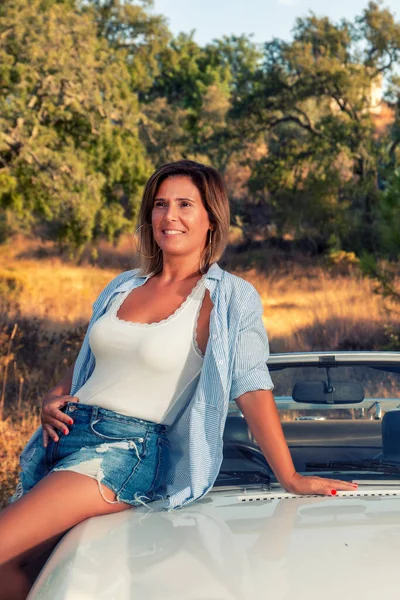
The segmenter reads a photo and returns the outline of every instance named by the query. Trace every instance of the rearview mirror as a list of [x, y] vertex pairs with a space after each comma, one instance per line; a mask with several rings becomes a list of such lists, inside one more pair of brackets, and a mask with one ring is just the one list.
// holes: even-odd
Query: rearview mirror
[[364, 400], [364, 390], [361, 384], [348, 382], [336, 382], [332, 381], [328, 384], [319, 380], [318, 382], [302, 382], [296, 383], [292, 391], [292, 397], [294, 401], [298, 402], [314, 404], [346, 404], [359, 403]]

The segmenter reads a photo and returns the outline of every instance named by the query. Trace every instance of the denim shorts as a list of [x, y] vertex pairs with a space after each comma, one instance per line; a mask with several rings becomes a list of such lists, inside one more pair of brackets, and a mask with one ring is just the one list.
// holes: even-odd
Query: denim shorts
[[[73, 419], [73, 424], [68, 426], [70, 431], [66, 435], [61, 431], [57, 430], [59, 441], [49, 440], [45, 453], [46, 474], [59, 471], [71, 471], [83, 474], [97, 480], [100, 493], [108, 503], [125, 502], [135, 507], [163, 497], [159, 492], [163, 486], [166, 473], [170, 444], [166, 434], [167, 426], [120, 414], [101, 407], [70, 402], [61, 410]], [[105, 499], [101, 484], [112, 490], [116, 495], [116, 499], [112, 501]]]

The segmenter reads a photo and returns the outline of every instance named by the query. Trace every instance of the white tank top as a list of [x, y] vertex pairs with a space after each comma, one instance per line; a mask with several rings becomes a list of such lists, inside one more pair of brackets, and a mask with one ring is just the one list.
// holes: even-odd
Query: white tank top
[[75, 395], [82, 403], [99, 406], [119, 413], [150, 421], [167, 425], [172, 424], [180, 409], [194, 393], [203, 363], [203, 356], [196, 342], [197, 321], [205, 290], [203, 275], [186, 299], [171, 316], [159, 322], [149, 324], [129, 322], [118, 318], [117, 314], [118, 310], [130, 291], [122, 292], [103, 316], [94, 323], [89, 335], [89, 343], [95, 358], [95, 367], [93, 373]]

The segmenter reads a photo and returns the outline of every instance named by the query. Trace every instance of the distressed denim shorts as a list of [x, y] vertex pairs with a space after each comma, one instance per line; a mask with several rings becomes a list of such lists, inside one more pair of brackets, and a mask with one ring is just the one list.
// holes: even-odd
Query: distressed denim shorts
[[70, 401], [62, 411], [73, 419], [73, 424], [68, 426], [70, 430], [66, 436], [62, 431], [56, 430], [60, 441], [49, 440], [45, 455], [46, 473], [68, 470], [86, 475], [97, 480], [101, 496], [108, 502], [104, 495], [101, 484], [112, 490], [117, 495], [114, 502], [124, 502], [136, 507], [164, 496], [157, 493], [164, 483], [167, 465], [170, 443], [166, 435], [166, 426], [124, 415], [99, 407]]

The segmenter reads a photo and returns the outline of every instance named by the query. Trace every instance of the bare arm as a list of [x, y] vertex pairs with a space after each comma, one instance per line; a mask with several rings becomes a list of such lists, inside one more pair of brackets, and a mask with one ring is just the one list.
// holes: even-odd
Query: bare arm
[[298, 494], [324, 494], [331, 495], [332, 490], [354, 490], [358, 485], [349, 482], [312, 476], [303, 476], [296, 472], [289, 449], [286, 443], [272, 391], [268, 390], [258, 390], [247, 392], [236, 399], [236, 403], [243, 414], [248, 425], [278, 481], [287, 491]]

